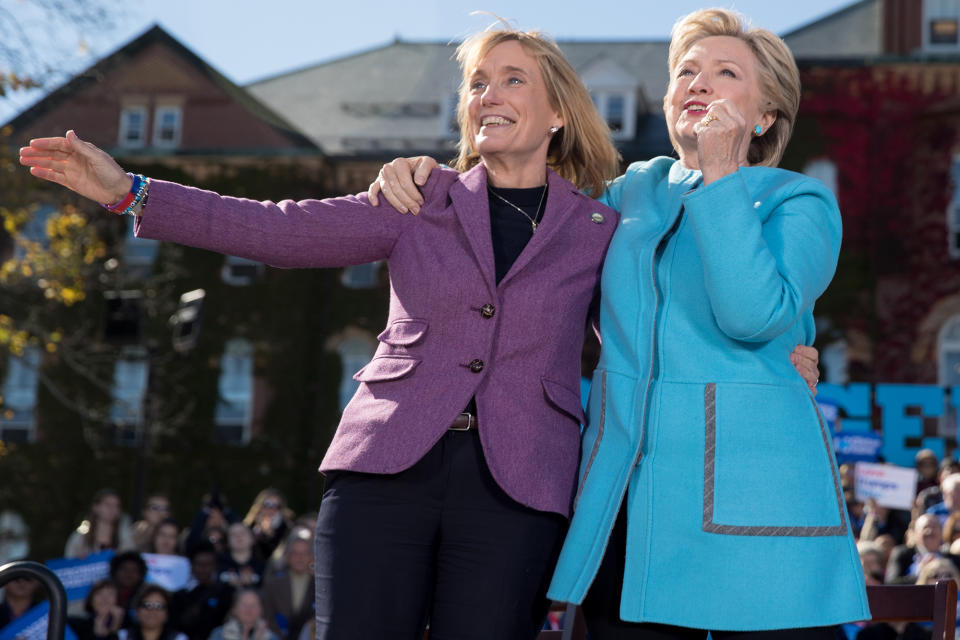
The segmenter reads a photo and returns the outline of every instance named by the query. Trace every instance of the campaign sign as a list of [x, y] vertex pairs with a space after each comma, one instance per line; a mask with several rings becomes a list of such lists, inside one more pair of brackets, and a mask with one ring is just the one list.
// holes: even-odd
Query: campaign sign
[[831, 433], [835, 430], [837, 418], [839, 414], [839, 405], [835, 402], [826, 398], [817, 398], [816, 403]]
[[179, 590], [185, 587], [190, 577], [191, 569], [189, 560], [183, 556], [155, 554], [141, 554], [146, 563], [148, 570], [145, 582], [156, 584], [171, 592]]
[[916, 492], [917, 476], [917, 471], [913, 469], [886, 464], [877, 464], [865, 462], [857, 462], [855, 469], [855, 495], [858, 500], [863, 501], [873, 498], [878, 505], [896, 509], [911, 510]]
[[841, 431], [833, 434], [833, 441], [837, 459], [839, 463], [854, 462], [877, 462], [883, 443], [882, 436], [872, 431]]
[[[45, 601], [32, 608], [0, 630], [0, 640], [45, 640], [47, 632], [49, 602]], [[64, 640], [78, 640], [68, 625], [65, 626]]]
[[114, 554], [113, 550], [109, 550], [89, 555], [82, 559], [64, 558], [50, 560], [46, 564], [57, 576], [64, 585], [68, 601], [76, 601], [84, 599], [94, 583], [109, 576], [109, 563]]

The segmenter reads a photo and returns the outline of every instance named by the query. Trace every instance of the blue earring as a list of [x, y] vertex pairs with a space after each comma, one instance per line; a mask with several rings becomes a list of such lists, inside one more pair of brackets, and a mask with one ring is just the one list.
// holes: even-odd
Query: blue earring
[[756, 125], [755, 130], [754, 129], [755, 133], [756, 136], [760, 136], [762, 133], [762, 129], [761, 125]]

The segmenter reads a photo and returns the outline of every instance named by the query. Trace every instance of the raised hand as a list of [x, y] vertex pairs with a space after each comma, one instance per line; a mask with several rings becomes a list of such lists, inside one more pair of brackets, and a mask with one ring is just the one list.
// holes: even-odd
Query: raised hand
[[71, 129], [64, 137], [39, 138], [31, 140], [29, 146], [20, 148], [19, 159], [21, 164], [30, 168], [30, 173], [36, 177], [60, 184], [83, 196], [100, 203], [111, 204], [122, 200], [131, 188], [132, 180], [110, 155], [88, 142], [82, 141]]
[[376, 180], [369, 187], [367, 192], [371, 203], [375, 206], [379, 205], [378, 193], [382, 193], [390, 205], [402, 213], [411, 212], [415, 215], [419, 213], [420, 207], [423, 203], [423, 197], [418, 187], [425, 184], [430, 172], [439, 165], [434, 158], [427, 156], [419, 156], [407, 158], [397, 158], [391, 162], [384, 165], [381, 169]]
[[728, 99], [719, 99], [710, 103], [705, 116], [693, 127], [697, 137], [697, 151], [699, 167], [703, 174], [704, 184], [708, 184], [738, 170], [739, 166], [746, 165], [751, 133], [744, 118], [735, 104]]

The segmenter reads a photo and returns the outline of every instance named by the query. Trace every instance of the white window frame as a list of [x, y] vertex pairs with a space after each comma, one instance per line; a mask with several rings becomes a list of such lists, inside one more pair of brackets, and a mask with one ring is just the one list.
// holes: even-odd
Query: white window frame
[[[148, 110], [146, 106], [142, 105], [130, 105], [121, 108], [119, 127], [118, 142], [118, 146], [124, 148], [141, 148], [147, 146], [147, 138]], [[140, 136], [135, 140], [129, 140], [128, 137], [130, 130], [127, 114], [138, 113], [142, 121]]]
[[127, 231], [124, 243], [124, 271], [127, 276], [138, 278], [145, 278], [149, 276], [156, 258], [159, 244], [158, 240], [137, 237], [134, 232], [136, 220], [134, 216], [124, 216], [127, 220]]
[[[953, 53], [960, 51], [960, 0], [923, 0], [921, 29], [922, 33], [922, 47], [925, 52], [936, 53], [940, 52]], [[930, 40], [930, 24], [934, 19], [953, 19], [958, 21], [958, 41], [953, 43], [935, 43]]]
[[27, 346], [21, 356], [11, 354], [8, 359], [8, 366], [2, 388], [3, 404], [0, 408], [0, 440], [18, 441], [10, 436], [10, 432], [26, 433], [22, 441], [32, 443], [36, 441], [36, 410], [39, 379], [38, 374], [42, 353], [38, 346]]
[[359, 387], [360, 383], [353, 379], [353, 375], [367, 364], [373, 356], [376, 349], [376, 343], [369, 338], [357, 335], [352, 335], [343, 340], [337, 345], [336, 349], [341, 361], [341, 380], [338, 390], [339, 405], [341, 412], [343, 411]]
[[[256, 261], [234, 256], [226, 255], [223, 266], [221, 269], [221, 279], [227, 284], [233, 286], [246, 286], [252, 284], [261, 277], [264, 271], [264, 265]], [[240, 272], [238, 268], [247, 271], [249, 267], [254, 267], [252, 275]]]
[[960, 259], [960, 154], [953, 155], [950, 174], [951, 178], [951, 198], [946, 211], [946, 231], [947, 251], [950, 259]]
[[[945, 357], [947, 353], [955, 353], [960, 354], [960, 314], [949, 317], [943, 324], [938, 332], [937, 349], [938, 377], [938, 382], [940, 386], [960, 386], [960, 375], [955, 376], [951, 376], [947, 369], [947, 362]], [[956, 327], [958, 336], [952, 337], [950, 335]]]
[[625, 89], [598, 88], [591, 90], [591, 96], [600, 114], [609, 125], [609, 106], [613, 98], [623, 98], [623, 121], [621, 129], [617, 131], [611, 130], [611, 137], [615, 140], [630, 140], [636, 136], [637, 104], [635, 92]]
[[134, 444], [139, 441], [144, 423], [144, 404], [147, 392], [149, 372], [149, 362], [145, 348], [139, 347], [129, 347], [124, 349], [114, 366], [114, 378], [111, 393], [110, 421], [117, 430], [117, 438], [121, 443]]
[[[160, 105], [155, 108], [154, 112], [153, 123], [152, 141], [154, 147], [164, 149], [174, 149], [180, 146], [182, 131], [183, 116], [182, 107], [178, 105]], [[174, 135], [172, 140], [162, 140], [161, 133], [164, 127], [164, 120], [166, 115], [174, 115]]]
[[226, 343], [220, 364], [220, 373], [218, 379], [218, 399], [215, 416], [215, 428], [241, 426], [240, 441], [230, 441], [224, 440], [226, 444], [242, 446], [250, 443], [252, 433], [253, 403], [254, 390], [253, 359], [254, 349], [250, 342], [241, 338], [233, 338]]

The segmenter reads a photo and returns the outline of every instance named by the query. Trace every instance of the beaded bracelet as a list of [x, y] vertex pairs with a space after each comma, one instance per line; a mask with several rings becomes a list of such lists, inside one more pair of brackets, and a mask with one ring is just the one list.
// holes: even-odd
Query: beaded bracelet
[[142, 174], [135, 174], [127, 173], [132, 179], [132, 184], [129, 192], [122, 200], [114, 204], [101, 203], [108, 211], [122, 215], [132, 214], [138, 216], [145, 203], [148, 187], [148, 181]]

